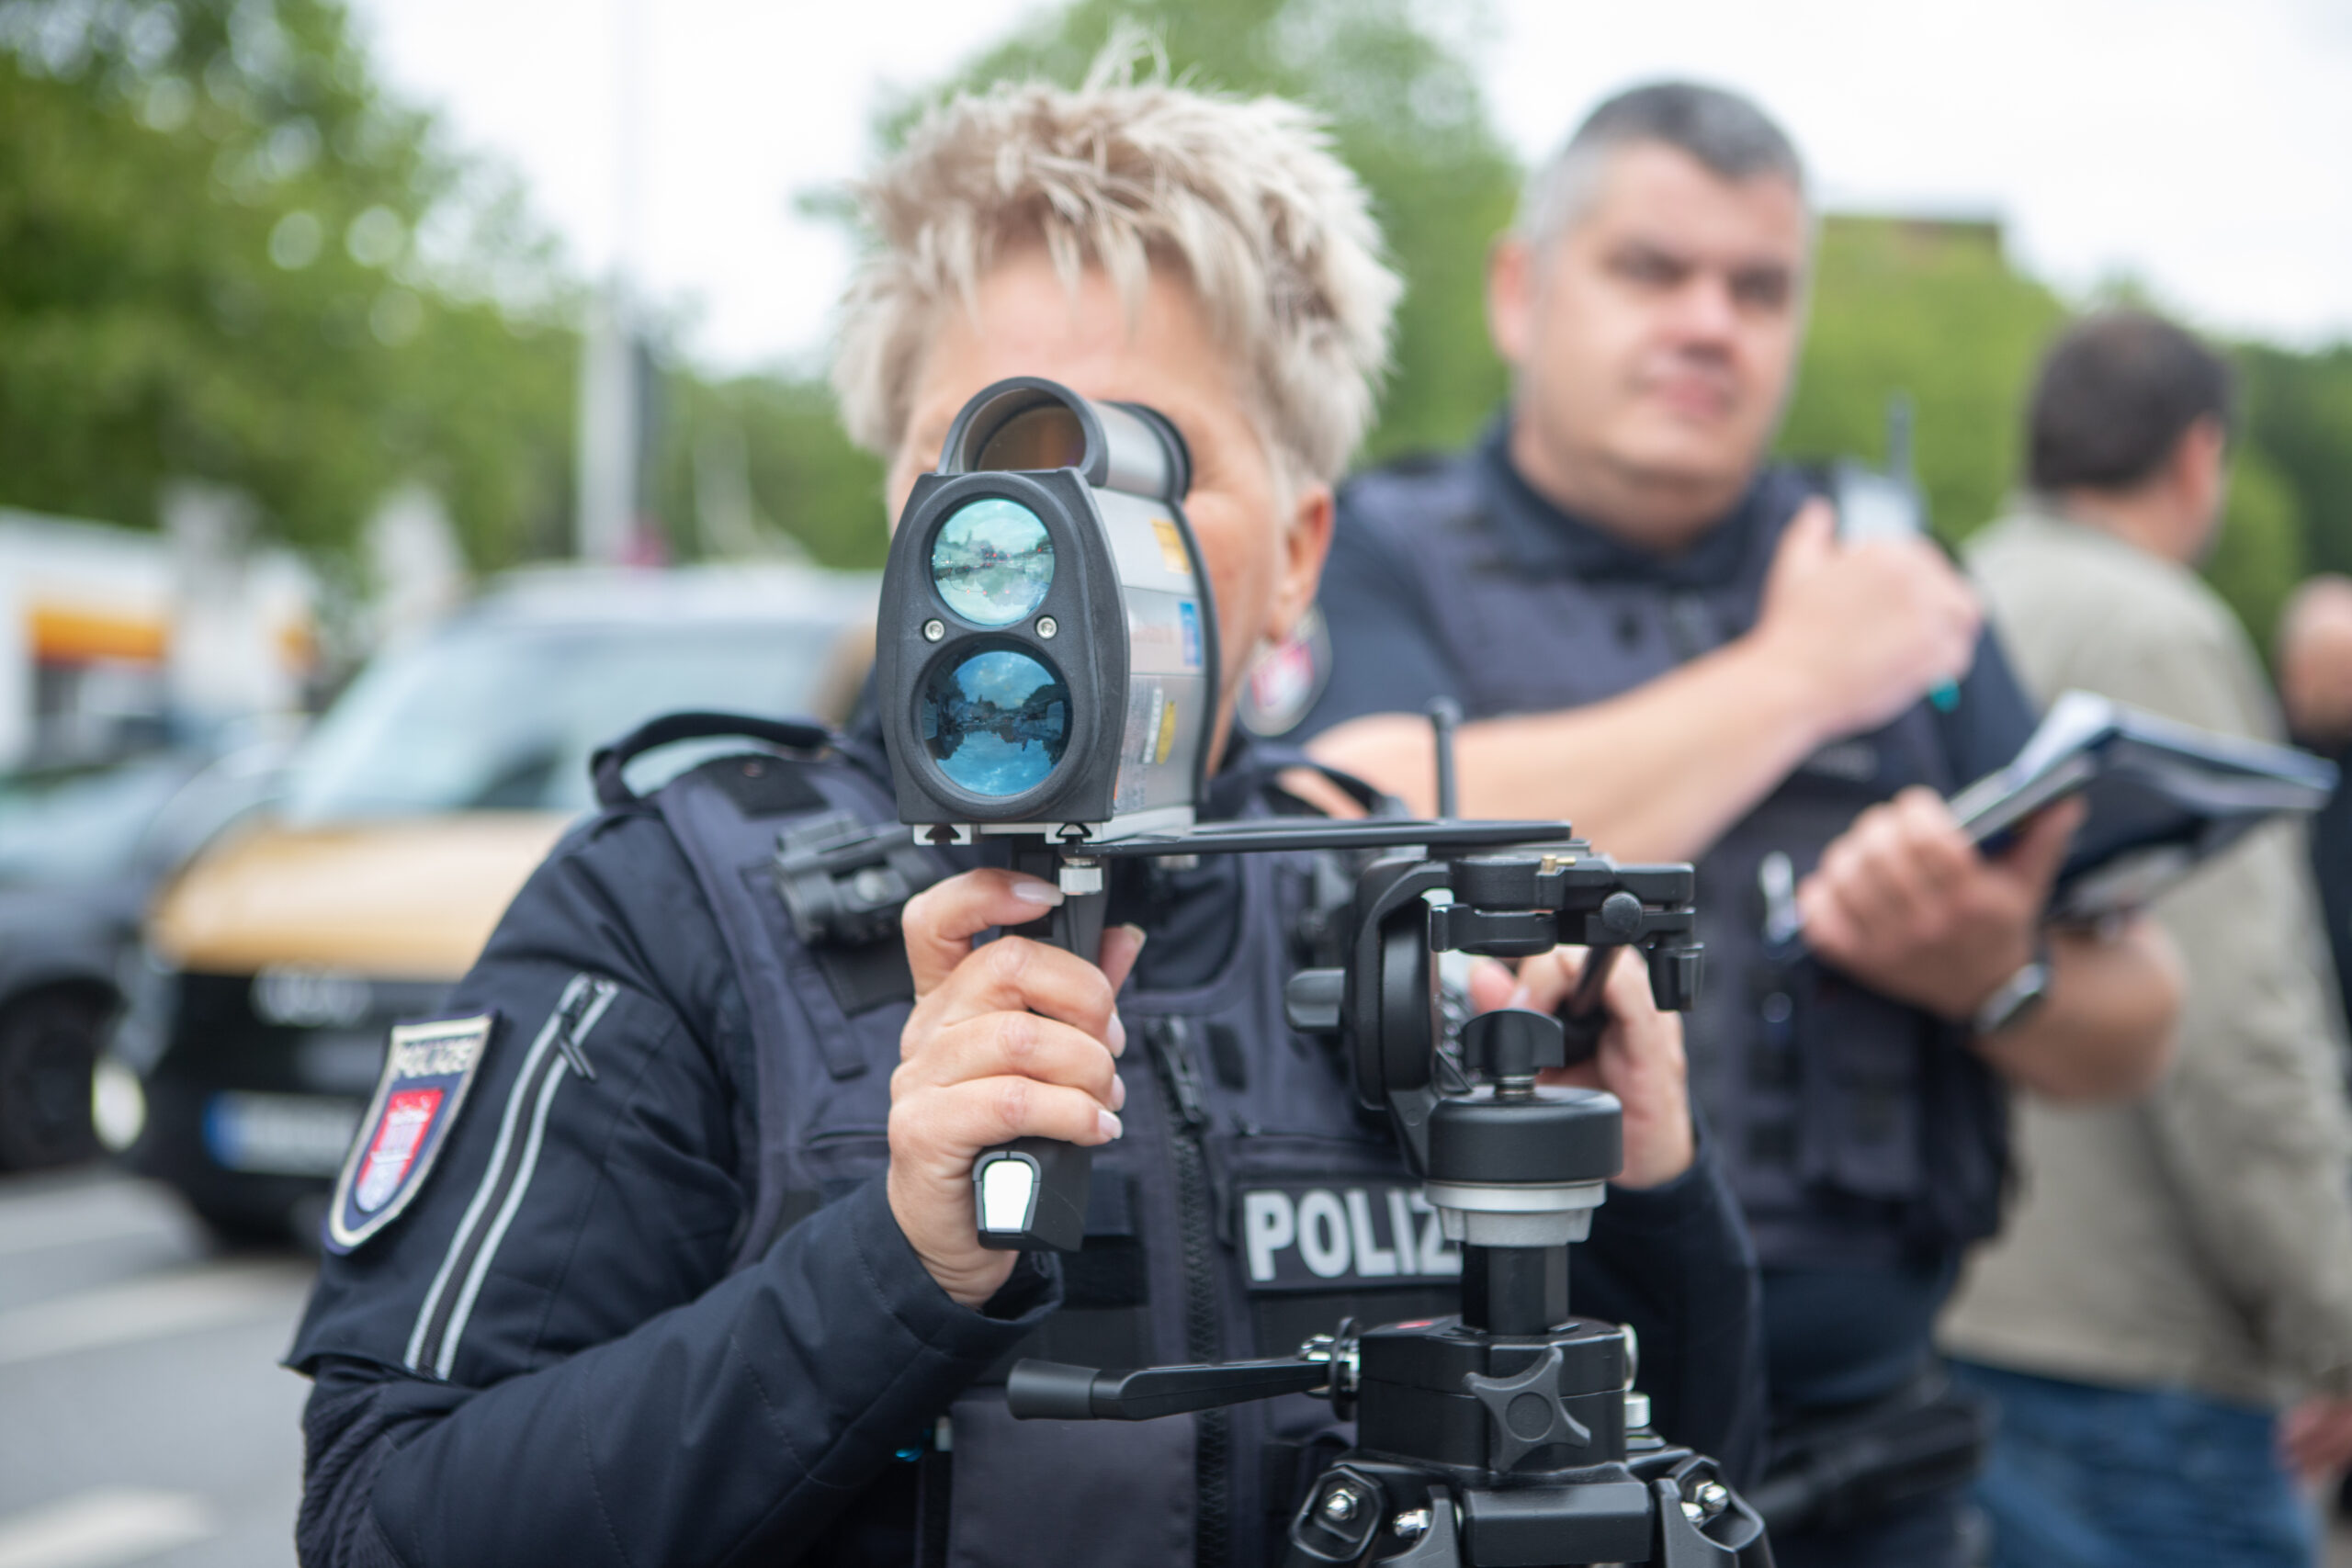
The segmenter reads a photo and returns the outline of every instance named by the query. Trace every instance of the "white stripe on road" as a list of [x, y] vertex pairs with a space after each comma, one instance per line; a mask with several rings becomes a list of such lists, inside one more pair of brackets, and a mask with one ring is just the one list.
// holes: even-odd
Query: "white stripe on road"
[[182, 1233], [167, 1216], [121, 1211], [84, 1213], [66, 1213], [45, 1220], [23, 1216], [0, 1224], [0, 1256], [101, 1242], [108, 1242], [141, 1237], [174, 1238]]
[[105, 1487], [0, 1519], [0, 1568], [114, 1568], [209, 1537], [217, 1529], [209, 1512], [196, 1495], [185, 1494]]
[[48, 1301], [0, 1313], [0, 1365], [294, 1314], [313, 1271], [310, 1266], [286, 1260], [220, 1265], [177, 1274], [158, 1275]]
[[178, 1237], [193, 1229], [182, 1208], [165, 1193], [144, 1183], [113, 1180], [94, 1186], [38, 1187], [27, 1191], [7, 1190], [0, 1199], [0, 1256], [95, 1241], [111, 1241], [139, 1236]]

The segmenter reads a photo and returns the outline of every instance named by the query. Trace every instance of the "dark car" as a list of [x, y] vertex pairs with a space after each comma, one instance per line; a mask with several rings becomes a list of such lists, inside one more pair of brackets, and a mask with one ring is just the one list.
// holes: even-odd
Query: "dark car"
[[220, 757], [194, 749], [157, 751], [103, 768], [15, 774], [0, 779], [0, 1168], [23, 1170], [67, 1163], [96, 1152], [91, 1117], [91, 1076], [105, 1024], [120, 1005], [123, 975], [133, 963], [144, 906], [159, 879], [266, 791], [284, 746], [259, 740]]
[[[218, 1232], [242, 1239], [313, 1238], [329, 1186], [374, 1086], [391, 1023], [430, 1014], [468, 966], [513, 895], [570, 822], [594, 805], [586, 763], [593, 749], [659, 714], [687, 707], [783, 714], [838, 711], [870, 638], [874, 581], [807, 570], [695, 569], [662, 573], [556, 573], [497, 591], [417, 645], [376, 660], [318, 723], [289, 766], [279, 798], [193, 860], [155, 898], [129, 1010], [97, 1073], [101, 1129], [136, 1168], [171, 1182]], [[683, 765], [691, 747], [648, 762]]]

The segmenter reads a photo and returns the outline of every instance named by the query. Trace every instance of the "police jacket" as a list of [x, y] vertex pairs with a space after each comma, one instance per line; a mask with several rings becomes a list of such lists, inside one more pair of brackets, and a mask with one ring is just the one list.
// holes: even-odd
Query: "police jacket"
[[[1916, 1279], [1918, 1286], [1865, 1316], [1905, 1320], [1909, 1356], [1924, 1353], [1928, 1322], [1961, 1247], [1996, 1228], [2006, 1150], [2002, 1094], [1961, 1028], [1856, 986], [1767, 934], [1794, 886], [1862, 809], [1917, 783], [1946, 794], [2007, 762], [2031, 732], [2035, 712], [1989, 636], [1949, 714], [1923, 702], [1876, 732], [1848, 738], [1819, 750], [1699, 860], [1698, 916], [1709, 976], [1688, 1031], [1694, 1089], [1769, 1274], [1782, 1269]], [[1560, 511], [1525, 484], [1508, 458], [1505, 419], [1469, 455], [1370, 472], [1344, 488], [1314, 643], [1293, 650], [1287, 677], [1244, 714], [1293, 741], [1367, 712], [1413, 711], [1445, 694], [1474, 718], [1575, 707], [1625, 693], [1751, 630], [1779, 538], [1814, 487], [1792, 469], [1767, 468], [1730, 515], [1679, 557], [1654, 557]], [[1842, 1337], [1809, 1313], [1807, 1339], [1834, 1353]]]
[[[983, 1312], [956, 1304], [928, 1277], [897, 1227], [884, 1194], [889, 1083], [910, 991], [895, 927], [865, 945], [807, 942], [778, 893], [778, 835], [831, 811], [865, 824], [894, 820], [879, 745], [867, 738], [815, 761], [763, 753], [711, 761], [644, 800], [620, 800], [571, 833], [519, 895], [436, 1026], [402, 1033], [336, 1200], [336, 1238], [288, 1363], [312, 1377], [299, 1548], [306, 1564], [1091, 1563], [1263, 1563], [1306, 1483], [1347, 1440], [1329, 1405], [1303, 1396], [1147, 1423], [1013, 1422], [1003, 1408], [1002, 1370], [1021, 1353], [1104, 1366], [1284, 1353], [1349, 1314], [1374, 1323], [1453, 1311], [1458, 1267], [1385, 1132], [1355, 1112], [1334, 1050], [1286, 1029], [1280, 1002], [1315, 867], [1281, 854], [1205, 859], [1193, 871], [1127, 874], [1114, 884], [1112, 919], [1139, 921], [1152, 936], [1120, 1002], [1129, 1034], [1124, 1139], [1099, 1151], [1083, 1252], [1024, 1261]], [[1703, 1157], [1666, 1189], [1612, 1192], [1574, 1265], [1577, 1310], [1634, 1325], [1660, 1429], [1748, 1469], [1761, 1427], [1752, 1255], [1724, 1186]], [[1301, 810], [1238, 746], [1208, 814]]]

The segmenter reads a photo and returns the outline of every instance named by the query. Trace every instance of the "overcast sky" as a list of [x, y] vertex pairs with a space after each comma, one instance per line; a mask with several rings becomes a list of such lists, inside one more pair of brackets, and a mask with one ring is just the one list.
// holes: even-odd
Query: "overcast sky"
[[[2342, 0], [1971, 0], [1971, 4], [1894, 5], [1879, 0], [1711, 0], [1635, 6], [1622, 0], [1492, 0], [1489, 28], [1471, 48], [1503, 130], [1523, 157], [1539, 156], [1610, 89], [1668, 73], [1746, 89], [1790, 127], [1830, 207], [1998, 214], [2021, 264], [2071, 291], [2127, 274], [2205, 325], [2307, 344], [2352, 336], [2352, 6]], [[382, 67], [407, 96], [445, 111], [460, 142], [510, 163], [585, 268], [608, 265], [621, 236], [620, 124], [631, 92], [640, 127], [634, 269], [662, 299], [692, 304], [691, 351], [718, 367], [819, 356], [849, 255], [837, 231], [795, 215], [793, 193], [848, 177], [865, 155], [868, 113], [880, 92], [933, 82], [1037, 8], [1034, 0], [357, 0]]]

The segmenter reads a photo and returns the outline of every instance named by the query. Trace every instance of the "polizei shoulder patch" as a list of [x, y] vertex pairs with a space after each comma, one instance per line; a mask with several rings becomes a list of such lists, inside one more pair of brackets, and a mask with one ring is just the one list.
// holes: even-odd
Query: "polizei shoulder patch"
[[345, 1254], [358, 1247], [399, 1215], [425, 1180], [448, 1136], [482, 1060], [496, 1021], [495, 1012], [477, 1016], [406, 1023], [392, 1029], [383, 1074], [339, 1177], [327, 1219], [325, 1245], [334, 1253]]

